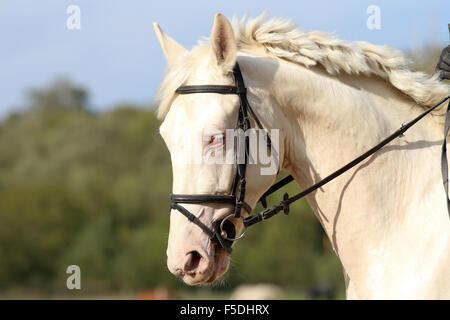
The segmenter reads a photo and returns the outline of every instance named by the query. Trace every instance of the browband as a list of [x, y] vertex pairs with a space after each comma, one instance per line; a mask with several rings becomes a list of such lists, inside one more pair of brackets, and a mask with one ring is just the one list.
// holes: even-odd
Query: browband
[[181, 86], [177, 88], [175, 92], [179, 94], [205, 93], [231, 94], [235, 94], [239, 95], [242, 94], [246, 94], [246, 90], [244, 86], [244, 88], [240, 88], [236, 86], [216, 85], [191, 85], [187, 86]]

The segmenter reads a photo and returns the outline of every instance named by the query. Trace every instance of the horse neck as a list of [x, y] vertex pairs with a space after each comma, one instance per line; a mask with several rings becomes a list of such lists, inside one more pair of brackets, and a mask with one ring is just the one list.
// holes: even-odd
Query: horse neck
[[[419, 259], [430, 259], [414, 271], [419, 273], [427, 268], [435, 269], [444, 247], [448, 248], [450, 226], [440, 171], [440, 144], [442, 140], [442, 128], [428, 116], [408, 131], [405, 136], [397, 139], [368, 159], [307, 197], [308, 201], [324, 228], [349, 277], [359, 285], [359, 294], [363, 295], [372, 287], [387, 280], [388, 269], [394, 264], [399, 268], [413, 264]], [[284, 139], [284, 157], [283, 168], [293, 174], [300, 187], [304, 189], [352, 160], [396, 130], [423, 110], [379, 80], [362, 77], [346, 76], [333, 77], [318, 68], [306, 69], [286, 62], [280, 61], [267, 89], [271, 100], [277, 104], [280, 110], [263, 113], [271, 116], [266, 121], [276, 128], [282, 128]], [[409, 278], [404, 275], [391, 275], [398, 281]], [[271, 78], [259, 69], [260, 78]], [[445, 261], [450, 260], [448, 253]]]

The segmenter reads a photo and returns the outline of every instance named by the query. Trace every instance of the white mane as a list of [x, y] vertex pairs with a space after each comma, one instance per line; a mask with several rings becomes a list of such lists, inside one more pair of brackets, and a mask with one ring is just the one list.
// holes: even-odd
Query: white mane
[[[412, 71], [410, 67], [411, 62], [406, 59], [402, 52], [386, 46], [377, 45], [366, 42], [350, 42], [320, 31], [305, 32], [297, 28], [292, 21], [281, 18], [273, 18], [266, 20], [264, 14], [256, 18], [248, 20], [244, 17], [241, 21], [234, 17], [232, 23], [238, 48], [250, 50], [256, 48], [263, 48], [268, 55], [293, 62], [306, 67], [320, 65], [330, 74], [344, 73], [357, 75], [376, 76], [383, 79], [401, 92], [412, 98], [415, 102], [424, 107], [429, 107], [437, 103], [450, 92], [449, 86], [438, 79], [437, 75], [430, 76], [422, 72]], [[195, 60], [204, 58], [208, 51], [204, 49], [209, 44], [202, 44], [186, 56], [181, 59], [179, 65], [170, 70], [165, 77], [158, 93], [161, 102], [158, 112], [160, 118], [164, 117], [170, 107], [175, 89], [185, 81], [196, 64]]]

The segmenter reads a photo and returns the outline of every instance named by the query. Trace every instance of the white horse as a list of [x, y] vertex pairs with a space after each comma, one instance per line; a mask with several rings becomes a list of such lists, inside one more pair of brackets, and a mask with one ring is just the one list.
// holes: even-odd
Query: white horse
[[[390, 48], [363, 42], [348, 42], [317, 31], [306, 33], [298, 30], [290, 21], [260, 17], [246, 22], [233, 20], [233, 27], [223, 15], [216, 14], [209, 43], [203, 43], [189, 51], [168, 36], [154, 23], [155, 30], [169, 67], [160, 89], [159, 117], [164, 119], [160, 132], [171, 154], [173, 173], [173, 192], [185, 194], [227, 194], [232, 184], [234, 166], [225, 164], [189, 164], [178, 160], [191, 156], [193, 144], [202, 148], [222, 148], [211, 133], [235, 127], [239, 100], [237, 96], [211, 93], [182, 95], [174, 93], [177, 86], [210, 84], [233, 85], [232, 68], [238, 60], [248, 90], [247, 98], [266, 129], [280, 129], [279, 144], [280, 168], [292, 174], [303, 190], [364, 152], [405, 123], [450, 93], [450, 87], [431, 76], [409, 70], [403, 54]], [[356, 167], [309, 195], [307, 199], [327, 234], [342, 264], [345, 277], [347, 299], [409, 299], [450, 298], [450, 223], [440, 169], [440, 158], [443, 129], [442, 108], [415, 124], [403, 137], [398, 138]], [[229, 264], [229, 253], [211, 242], [206, 234], [177, 211], [172, 210], [167, 255], [168, 269], [189, 284], [211, 283], [225, 273]], [[247, 169], [247, 191], [245, 201], [253, 207], [259, 198], [275, 180], [276, 175], [260, 175], [260, 164], [252, 164]], [[218, 204], [193, 204], [185, 206], [209, 227], [230, 213], [231, 206]], [[242, 228], [242, 220], [235, 220], [236, 228]]]

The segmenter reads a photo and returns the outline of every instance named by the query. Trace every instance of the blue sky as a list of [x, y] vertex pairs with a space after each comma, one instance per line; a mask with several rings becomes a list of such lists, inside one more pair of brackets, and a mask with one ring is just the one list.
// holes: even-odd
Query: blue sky
[[[403, 1], [347, 1], [299, 1], [269, 0], [183, 1], [161, 0], [155, 1], [133, 0], [124, 1], [112, 0], [48, 0], [44, 1], [28, 0], [1, 0], [0, 8], [0, 118], [24, 104], [26, 100], [25, 92], [29, 88], [43, 87], [59, 76], [66, 76], [89, 89], [93, 108], [103, 110], [121, 102], [152, 103], [166, 64], [152, 28], [152, 21], [158, 22], [167, 33], [187, 48], [194, 46], [201, 37], [209, 36], [215, 12], [220, 12], [230, 18], [235, 14], [241, 18], [246, 12], [253, 18], [266, 10], [271, 16], [281, 16], [291, 19], [303, 29], [333, 32], [346, 40], [361, 40], [388, 45], [405, 50], [431, 42], [447, 45], [449, 41], [447, 25], [450, 21], [450, 1], [438, 0], [419, 1], [415, 0]], [[66, 26], [67, 15], [66, 10], [71, 3], [81, 8], [81, 30], [68, 30]], [[369, 5], [378, 5], [381, 11], [381, 30], [369, 30], [366, 26], [367, 15], [366, 10]]]

